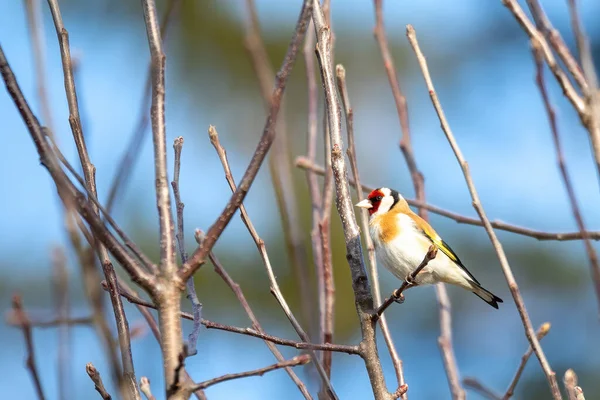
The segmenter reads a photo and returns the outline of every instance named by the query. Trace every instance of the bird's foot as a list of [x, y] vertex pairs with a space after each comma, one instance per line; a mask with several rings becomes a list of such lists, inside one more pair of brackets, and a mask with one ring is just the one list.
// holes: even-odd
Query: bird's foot
[[404, 303], [405, 299], [405, 298], [402, 292], [398, 296], [394, 296], [394, 301], [399, 304], [400, 304]]
[[406, 284], [410, 287], [416, 285], [416, 281], [415, 280], [412, 276], [412, 274], [409, 274], [405, 279]]

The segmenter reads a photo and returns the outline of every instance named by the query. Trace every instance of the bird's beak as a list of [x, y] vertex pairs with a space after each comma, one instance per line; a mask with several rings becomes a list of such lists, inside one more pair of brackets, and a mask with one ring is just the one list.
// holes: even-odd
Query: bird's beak
[[367, 199], [364, 200], [360, 202], [355, 205], [357, 207], [368, 209], [372, 208], [373, 206], [369, 200]]

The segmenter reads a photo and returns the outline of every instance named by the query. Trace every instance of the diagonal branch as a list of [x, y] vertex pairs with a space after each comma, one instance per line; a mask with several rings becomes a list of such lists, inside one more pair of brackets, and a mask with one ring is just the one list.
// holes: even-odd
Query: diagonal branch
[[[261, 256], [266, 269], [271, 287], [271, 292], [275, 297], [294, 329], [302, 340], [308, 342], [309, 337], [297, 320], [293, 314], [279, 287], [269, 259], [264, 241], [260, 238], [251, 221], [246, 211], [245, 207], [241, 204], [240, 209], [240, 214], [242, 219], [259, 250]], [[221, 145], [218, 138], [218, 134], [215, 128], [211, 126], [209, 129], [209, 134], [211, 142], [216, 150], [225, 172], [226, 179], [232, 191], [235, 192], [236, 188], [234, 180], [229, 167], [225, 150]], [[310, 352], [313, 358], [313, 362], [322, 380], [333, 398], [337, 398], [329, 382], [329, 379], [323, 366], [314, 352]]]
[[276, 76], [274, 88], [271, 98], [271, 103], [262, 136], [248, 167], [238, 187], [231, 197], [225, 208], [215, 223], [210, 227], [202, 244], [182, 267], [179, 274], [180, 278], [185, 281], [190, 278], [193, 274], [202, 264], [225, 228], [242, 203], [252, 184], [273, 142], [275, 135], [275, 125], [278, 116], [283, 94], [291, 71], [297, 55], [299, 47], [303, 40], [311, 13], [311, 0], [305, 0], [295, 28], [293, 37], [281, 67]]
[[[336, 78], [338, 89], [345, 113], [348, 142], [347, 154], [349, 159], [353, 177], [356, 183], [356, 188], [358, 200], [362, 201], [364, 196], [358, 168], [356, 151], [354, 141], [354, 114], [351, 105], [346, 82], [346, 72], [342, 64], [336, 65]], [[373, 288], [375, 307], [381, 306], [381, 296], [374, 244], [369, 233], [368, 215], [366, 210], [362, 210], [361, 215], [362, 229], [368, 254], [369, 266], [369, 270]], [[385, 316], [381, 315], [379, 319], [379, 323], [395, 369], [398, 385], [401, 386], [405, 384], [402, 363], [395, 347]]]
[[253, 376], [261, 376], [266, 373], [275, 370], [283, 368], [299, 366], [300, 365], [304, 365], [311, 361], [307, 355], [300, 355], [302, 356], [297, 356], [289, 360], [281, 362], [262, 368], [241, 373], [226, 374], [220, 377], [211, 379], [195, 385], [191, 390], [205, 389], [210, 386], [223, 382], [236, 379]]
[[14, 294], [12, 301], [12, 305], [15, 319], [23, 332], [26, 348], [27, 350], [26, 365], [31, 374], [37, 396], [39, 400], [45, 400], [45, 396], [41, 384], [38, 368], [35, 360], [35, 356], [32, 333], [32, 330], [29, 318], [24, 309], [20, 295]]
[[391, 399], [392, 395], [387, 390], [379, 356], [377, 350], [375, 324], [371, 318], [373, 307], [373, 299], [364, 264], [359, 230], [356, 220], [349, 190], [346, 166], [342, 150], [343, 144], [341, 134], [341, 110], [337, 94], [331, 56], [331, 28], [326, 24], [319, 0], [313, 0], [313, 21], [317, 38], [317, 46], [316, 50], [324, 89], [331, 144], [331, 161], [336, 190], [336, 206], [341, 219], [346, 244], [347, 258], [352, 278], [356, 309], [360, 321], [362, 338], [360, 346], [361, 352], [369, 377], [375, 399]]
[[111, 400], [112, 398], [105, 388], [99, 372], [91, 362], [86, 365], [86, 372], [90, 378], [93, 382], [95, 386], [96, 391], [99, 393], [103, 400]]
[[549, 120], [552, 135], [558, 164], [562, 179], [571, 205], [572, 213], [578, 228], [582, 234], [585, 247], [589, 260], [598, 304], [600, 310], [600, 267], [597, 254], [590, 240], [586, 234], [586, 228], [575, 192], [567, 168], [563, 153], [555, 110], [550, 100], [548, 92], [546, 88], [543, 73], [543, 60], [540, 51], [539, 42], [532, 40], [532, 47], [536, 69], [536, 84], [538, 85]]
[[414, 29], [411, 25], [407, 25], [407, 36], [414, 50], [421, 69], [434, 107], [445, 135], [452, 148], [461, 168], [473, 202], [474, 207], [482, 221], [496, 252], [522, 321], [526, 336], [532, 347], [548, 380], [554, 399], [560, 400], [561, 398], [555, 375], [548, 362], [536, 336], [522, 297], [503, 249], [488, 219], [482, 206], [471, 176], [468, 165], [463, 156], [446, 119], [445, 115], [436, 94], [428, 69], [426, 61], [419, 47]]

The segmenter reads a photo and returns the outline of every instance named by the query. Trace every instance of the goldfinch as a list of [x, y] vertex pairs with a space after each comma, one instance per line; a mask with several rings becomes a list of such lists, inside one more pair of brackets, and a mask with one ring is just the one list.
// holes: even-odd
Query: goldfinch
[[386, 268], [399, 279], [406, 280], [423, 260], [431, 244], [435, 245], [438, 250], [436, 257], [428, 263], [426, 267], [418, 273], [413, 283], [416, 285], [433, 284], [440, 282], [456, 285], [472, 292], [494, 308], [498, 309], [498, 304], [504, 301], [482, 287], [475, 277], [467, 270], [458, 257], [450, 247], [435, 231], [428, 223], [412, 211], [406, 201], [397, 191], [382, 187], [372, 191], [366, 199], [356, 204], [356, 206], [367, 209], [370, 215], [369, 224], [369, 232], [375, 246], [377, 256]]

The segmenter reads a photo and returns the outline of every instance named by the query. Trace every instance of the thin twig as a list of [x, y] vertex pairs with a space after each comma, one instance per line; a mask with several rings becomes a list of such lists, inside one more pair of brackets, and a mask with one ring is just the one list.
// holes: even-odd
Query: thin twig
[[[57, 0], [48, 0], [49, 7], [52, 15], [60, 47], [61, 60], [63, 69], [65, 90], [69, 111], [69, 121], [83, 171], [86, 187], [94, 197], [97, 197], [95, 174], [95, 167], [92, 163], [88, 153], [82, 128], [79, 110], [69, 43], [69, 35], [63, 23], [60, 8]], [[116, 295], [113, 287], [110, 296], [115, 317], [123, 367], [123, 376], [119, 378], [121, 388], [128, 397], [137, 400], [141, 399], [136, 380], [131, 350], [129, 327], [120, 296]], [[106, 247], [100, 243], [96, 243], [96, 248], [106, 279], [110, 284], [116, 280], [116, 275]], [[92, 205], [93, 212], [99, 216], [98, 206]]]
[[578, 378], [576, 374], [573, 369], [568, 369], [564, 375], [563, 381], [567, 395], [567, 400], [577, 400], [577, 396], [575, 390], [578, 382]]
[[306, 364], [311, 361], [309, 355], [300, 355], [286, 361], [281, 362], [262, 368], [250, 371], [239, 373], [227, 374], [220, 377], [211, 379], [195, 385], [192, 390], [205, 389], [216, 384], [226, 381], [253, 376], [261, 376], [266, 373], [278, 369], [297, 366]]
[[477, 378], [471, 377], [467, 377], [463, 379], [463, 385], [468, 388], [478, 393], [485, 398], [491, 400], [501, 400], [501, 397], [492, 390], [486, 386], [481, 383]]
[[[424, 177], [417, 167], [411, 143], [411, 136], [409, 126], [409, 117], [406, 98], [402, 91], [396, 72], [393, 59], [391, 55], [385, 31], [383, 19], [382, 0], [374, 0], [376, 22], [374, 32], [379, 47], [390, 86], [396, 107], [401, 129], [401, 137], [399, 145], [404, 157], [411, 176], [416, 197], [422, 202], [426, 202], [424, 187]], [[427, 217], [426, 209], [420, 210], [419, 215], [426, 220]]]
[[[332, 344], [322, 344], [296, 341], [282, 338], [266, 334], [250, 328], [244, 328], [231, 326], [222, 324], [208, 320], [202, 318], [201, 323], [208, 329], [216, 329], [250, 336], [262, 339], [273, 343], [298, 349], [307, 349], [329, 351], [351, 354], [359, 354], [359, 350], [357, 346]], [[151, 302], [142, 299], [130, 291], [122, 287], [123, 283], [120, 281], [120, 295], [131, 303], [139, 306], [156, 310], [158, 307]], [[180, 317], [188, 320], [193, 321], [193, 315], [186, 312], [181, 312]], [[107, 290], [106, 283], [102, 283], [102, 287]]]
[[32, 331], [28, 316], [24, 309], [20, 295], [14, 294], [12, 301], [12, 305], [15, 318], [18, 322], [18, 324], [22, 329], [25, 341], [26, 351], [26, 365], [32, 377], [33, 383], [39, 400], [43, 400], [46, 398], [42, 389], [40, 377], [37, 365], [35, 359], [35, 352], [33, 342]]
[[589, 133], [592, 146], [592, 151], [595, 159], [598, 176], [600, 180], [600, 97], [598, 85], [598, 79], [595, 66], [593, 60], [591, 46], [583, 25], [580, 19], [576, 0], [569, 0], [568, 3], [572, 29], [574, 33], [584, 76], [587, 82], [587, 86], [583, 91], [585, 97], [586, 109], [587, 113], [586, 118], [583, 122]]
[[[149, 123], [149, 115], [148, 111], [150, 107], [152, 80], [152, 63], [150, 62], [148, 66], [147, 74], [142, 96], [138, 119], [129, 141], [118, 163], [113, 176], [106, 203], [106, 208], [110, 214], [113, 209], [118, 196], [126, 185], [129, 178], [132, 175], [134, 166], [141, 153], [141, 149], [143, 142]], [[176, 13], [181, 2], [180, 0], [168, 0], [164, 14], [161, 21], [160, 30], [162, 40], [165, 41], [172, 17]]]
[[[177, 213], [177, 229], [176, 238], [182, 264], [187, 261], [188, 255], [185, 250], [184, 229], [184, 217], [183, 219], [184, 204], [181, 200], [179, 185], [179, 180], [181, 160], [181, 154], [184, 140], [181, 136], [176, 138], [173, 145], [175, 157], [174, 158], [174, 177], [171, 183], [173, 189]], [[187, 297], [191, 304], [194, 316], [194, 322], [192, 330], [189, 334], [187, 344], [188, 356], [192, 356], [197, 354], [197, 342], [201, 326], [200, 322], [202, 315], [202, 305], [199, 300], [197, 295], [193, 277], [186, 282]]]
[[468, 166], [453, 135], [440, 104], [431, 79], [425, 59], [419, 47], [414, 29], [411, 25], [407, 25], [407, 36], [414, 50], [425, 80], [433, 105], [438, 116], [444, 133], [452, 148], [461, 168], [472, 199], [473, 205], [481, 219], [496, 252], [522, 321], [526, 335], [533, 349], [548, 380], [552, 393], [553, 398], [557, 400], [561, 399], [555, 375], [548, 362], [536, 336], [522, 297], [503, 249], [484, 211], [470, 174]]
[[564, 41], [560, 33], [552, 25], [540, 3], [538, 0], [527, 0], [528, 7], [539, 31], [541, 31], [566, 67], [569, 72], [573, 77], [578, 86], [585, 92], [587, 89], [588, 85], [583, 74], [583, 72], [577, 61]]
[[[567, 241], [580, 240], [584, 237], [581, 232], [571, 232], [557, 233], [535, 230], [510, 224], [498, 220], [490, 222], [493, 228], [533, 238], [542, 241]], [[421, 202], [413, 199], [406, 199], [410, 206], [425, 208], [435, 214], [450, 218], [458, 223], [476, 226], [484, 226], [482, 220], [461, 215], [430, 204]], [[316, 164], [305, 157], [297, 157], [295, 166], [322, 176], [325, 173], [323, 167]], [[600, 240], [600, 231], [586, 231], [585, 234], [592, 240]], [[362, 185], [362, 189], [363, 193], [369, 193], [376, 187], [369, 185]], [[349, 179], [349, 184], [356, 188], [356, 183], [353, 179]]]
[[[275, 297], [290, 322], [301, 339], [308, 343], [310, 339], [293, 314], [280, 289], [271, 265], [264, 241], [260, 238], [249, 217], [244, 206], [240, 205], [240, 215], [249, 232], [256, 244], [266, 269], [271, 287], [271, 292]], [[221, 146], [216, 129], [212, 125], [209, 128], [209, 136], [212, 143], [216, 150], [225, 172], [225, 176], [232, 192], [236, 192], [236, 187], [235, 182], [230, 170], [225, 149]], [[329, 382], [329, 379], [322, 365], [319, 361], [315, 352], [310, 352], [313, 358], [313, 362], [321, 378], [330, 391], [330, 395], [334, 398], [337, 398]]]
[[[60, 318], [54, 318], [47, 320], [30, 320], [29, 325], [33, 328], [55, 328], [62, 325], [74, 326], [83, 325], [89, 325], [93, 324], [93, 316], [87, 317], [73, 317], [66, 319]], [[7, 324], [15, 326], [20, 326], [20, 323], [14, 313], [7, 314], [6, 320]]]
[[[175, 383], [182, 380], [179, 358], [183, 348], [181, 323], [179, 319], [180, 305], [180, 288], [187, 279], [182, 280], [177, 273], [176, 253], [172, 210], [168, 183], [165, 116], [165, 69], [166, 57], [163, 50], [160, 30], [157, 15], [155, 0], [142, 0], [142, 5], [152, 65], [152, 90], [151, 119], [154, 154], [154, 161], [156, 204], [158, 211], [160, 238], [160, 266], [158, 290], [155, 294], [158, 303], [159, 319], [159, 324], [161, 332], [161, 349], [163, 357], [163, 368], [166, 388], [172, 389]], [[184, 395], [178, 386], [174, 392], [168, 391], [167, 398], [178, 399], [183, 399]]]
[[551, 102], [545, 83], [543, 72], [543, 60], [540, 51], [539, 42], [532, 40], [532, 48], [536, 69], [536, 83], [540, 91], [546, 112], [548, 116], [558, 165], [571, 207], [572, 213], [578, 228], [582, 235], [586, 251], [589, 259], [592, 278], [596, 294], [598, 305], [600, 310], [600, 267], [597, 254], [590, 240], [586, 235], [586, 229], [579, 204], [567, 168], [562, 147], [555, 110]]
[[[318, 124], [317, 119], [318, 97], [318, 93], [315, 75], [314, 53], [315, 39], [314, 29], [309, 28], [307, 32], [303, 50], [303, 56], [305, 64], [306, 72], [308, 104], [307, 131], [307, 158], [314, 163], [316, 159]], [[311, 201], [311, 221], [312, 225], [310, 233], [315, 277], [323, 276], [323, 263], [321, 239], [318, 226], [320, 213], [321, 201], [321, 196], [317, 176], [313, 171], [306, 170], [306, 174], [307, 184]], [[316, 320], [316, 331], [321, 335], [320, 324], [320, 319], [321, 311], [325, 308], [321, 304], [321, 293], [325, 290], [321, 286], [322, 280], [318, 280], [317, 294], [319, 301], [319, 312]], [[322, 341], [320, 337], [318, 341]]]
[[[126, 282], [119, 280], [118, 285], [120, 294], [134, 304], [143, 317], [146, 321], [155, 339], [160, 343], [161, 339], [161, 336], [158, 324], [150, 312], [150, 308], [157, 309], [152, 303], [148, 303], [138, 297], [134, 290], [129, 287]], [[187, 385], [193, 385], [193, 380], [185, 370], [182, 372], [184, 379]], [[198, 390], [193, 393], [198, 400], [206, 400], [206, 396], [202, 390]], [[102, 282], [102, 288], [107, 291], [107, 286], [105, 282]], [[187, 314], [190, 320], [193, 320], [193, 315]], [[184, 319], [187, 316], [181, 315]]]
[[[234, 281], [213, 253], [209, 253], [209, 257], [214, 267], [215, 272], [219, 275], [231, 290], [232, 290], [251, 321], [253, 329], [259, 333], [264, 334], [264, 331], [256, 316], [252, 310], [239, 284]], [[305, 384], [300, 379], [293, 370], [294, 369], [287, 367], [286, 371], [290, 377], [307, 400], [312, 398]], [[284, 356], [281, 353], [276, 347], [273, 342], [265, 340], [266, 344], [277, 360], [281, 362], [285, 360]], [[202, 234], [198, 229], [195, 236], [199, 239], [201, 239]]]
[[377, 309], [373, 315], [375, 319], [382, 315], [385, 310], [394, 302], [402, 302], [404, 297], [403, 292], [409, 287], [413, 286], [416, 278], [419, 272], [428, 265], [428, 263], [436, 257], [437, 253], [437, 248], [435, 245], [431, 245], [428, 250], [423, 260], [417, 267], [401, 285], [398, 289], [394, 290], [390, 296], [391, 297], [386, 298], [382, 305]]
[[47, 88], [45, 67], [46, 65], [46, 46], [44, 38], [44, 23], [41, 5], [41, 0], [25, 0], [27, 14], [28, 26], [32, 45], [37, 89], [41, 110], [42, 117], [44, 124], [53, 131], [53, 121]]
[[[507, 400], [511, 398], [523, 372], [528, 361], [533, 352], [532, 346], [529, 346], [523, 356], [515, 374], [505, 393], [502, 397], [503, 400]], [[551, 325], [549, 322], [545, 322], [537, 329], [536, 335], [539, 341], [546, 336], [550, 329]]]
[[565, 160], [558, 130], [558, 123], [556, 119], [556, 113], [550, 99], [544, 79], [544, 68], [542, 56], [540, 52], [539, 42], [532, 40], [531, 45], [533, 52], [536, 69], [536, 75], [535, 80], [540, 90], [550, 125], [559, 170], [569, 198], [569, 201], [575, 222], [581, 233], [587, 254], [590, 261], [590, 267], [599, 309], [600, 309], [600, 266], [598, 263], [598, 256], [591, 241], [586, 235], [586, 230], [581, 211], [569, 174]]
[[[69, 294], [69, 280], [66, 257], [61, 247], [55, 247], [52, 252], [53, 268], [53, 283], [55, 299], [56, 314], [59, 319], [69, 320], [70, 309]], [[58, 347], [56, 365], [58, 375], [59, 399], [63, 400], [68, 398], [69, 384], [72, 380], [69, 373], [70, 367], [70, 341], [71, 337], [69, 324], [60, 324], [58, 335]]]
[[90, 378], [93, 382], [95, 386], [96, 391], [99, 393], [103, 400], [111, 400], [112, 398], [110, 394], [106, 390], [103, 383], [99, 372], [91, 362], [86, 365], [86, 371]]
[[[283, 99], [280, 111], [281, 117], [277, 122], [276, 128], [277, 132], [273, 145], [273, 150], [269, 157], [268, 164], [283, 230], [285, 243], [300, 296], [302, 311], [302, 318], [309, 327], [309, 332], [313, 330], [314, 320], [312, 316], [314, 308], [314, 297], [309, 279], [310, 274], [306, 260], [306, 248], [300, 223], [301, 219], [299, 213], [296, 189], [293, 181], [289, 132], [286, 121], [285, 99]], [[244, 41], [245, 47], [250, 56], [253, 68], [258, 79], [261, 94], [267, 113], [270, 105], [273, 79], [275, 75], [261, 33], [260, 24], [254, 0], [246, 0], [247, 21]]]
[[186, 264], [182, 266], [179, 274], [183, 282], [190, 278], [205, 260], [208, 254], [235, 213], [242, 203], [252, 184], [273, 142], [275, 133], [275, 125], [279, 113], [282, 97], [300, 45], [304, 37], [312, 9], [312, 0], [305, 0], [296, 25], [292, 39], [280, 70], [277, 74], [271, 100], [271, 104], [262, 136], [246, 171], [238, 187], [231, 197], [223, 211], [216, 221], [208, 230], [202, 245], [192, 255]]
[[451, 308], [451, 304], [444, 284], [440, 282], [435, 285], [436, 291], [436, 296], [438, 305], [440, 326], [440, 335], [438, 338], [438, 344], [442, 357], [443, 363], [453, 400], [464, 400], [466, 396], [465, 392], [461, 385], [456, 358], [454, 352], [452, 343]]
[[347, 251], [347, 258], [351, 273], [357, 313], [360, 321], [362, 340], [360, 345], [362, 357], [365, 363], [375, 398], [380, 399], [391, 399], [392, 395], [387, 389], [377, 349], [375, 330], [375, 325], [371, 317], [373, 310], [373, 299], [363, 260], [359, 229], [357, 224], [348, 184], [346, 165], [342, 150], [343, 145], [341, 131], [341, 110], [335, 84], [335, 75], [333, 71], [331, 55], [331, 31], [325, 20], [318, 0], [313, 0], [313, 21], [317, 38], [317, 46], [316, 51], [319, 64], [326, 102], [331, 142], [331, 153], [332, 167], [336, 190], [336, 206], [341, 219]]
[[[340, 96], [344, 109], [346, 121], [346, 127], [348, 139], [348, 147], [347, 152], [357, 193], [358, 200], [362, 201], [364, 198], [358, 167], [354, 139], [354, 114], [351, 105], [346, 82], [346, 72], [344, 67], [340, 63], [336, 67], [336, 80]], [[361, 217], [363, 236], [367, 247], [369, 264], [369, 271], [373, 288], [373, 294], [376, 308], [381, 305], [381, 295], [374, 244], [369, 233], [369, 224], [367, 210], [362, 210]], [[398, 385], [401, 386], [405, 384], [402, 366], [402, 362], [395, 347], [385, 316], [383, 314], [379, 319], [379, 323], [395, 369]]]
[[152, 393], [151, 391], [150, 382], [148, 378], [144, 376], [140, 378], [140, 389], [145, 396], [146, 396], [147, 400], [155, 400], [155, 398]]

